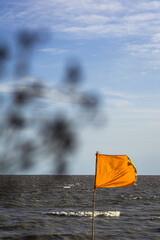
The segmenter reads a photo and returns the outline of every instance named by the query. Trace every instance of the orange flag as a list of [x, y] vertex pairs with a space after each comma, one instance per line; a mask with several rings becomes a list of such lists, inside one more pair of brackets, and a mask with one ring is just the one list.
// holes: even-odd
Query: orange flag
[[137, 179], [137, 171], [134, 165], [127, 155], [106, 155], [98, 154], [97, 152], [97, 166], [95, 184], [95, 188], [103, 188], [122, 187], [134, 186]]

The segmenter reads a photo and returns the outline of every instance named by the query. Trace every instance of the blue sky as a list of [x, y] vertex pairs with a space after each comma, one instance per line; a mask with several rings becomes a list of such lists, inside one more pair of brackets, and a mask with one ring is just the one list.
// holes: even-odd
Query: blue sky
[[[27, 79], [41, 78], [45, 79], [48, 86], [52, 86], [54, 92], [54, 84], [63, 78], [63, 69], [68, 59], [73, 58], [77, 59], [81, 64], [83, 69], [84, 79], [83, 88], [97, 93], [101, 96], [102, 101], [101, 114], [107, 116], [107, 123], [100, 128], [92, 127], [88, 127], [83, 131], [79, 129], [81, 142], [80, 147], [76, 154], [72, 157], [74, 160], [70, 167], [69, 174], [94, 174], [95, 164], [95, 153], [97, 150], [101, 153], [110, 154], [126, 154], [132, 159], [136, 166], [139, 174], [159, 174], [160, 165], [159, 152], [160, 120], [160, 83], [159, 79], [160, 75], [160, 1], [137, 0], [133, 1], [115, 0], [111, 1], [107, 0], [67, 0], [43, 0], [22, 1], [0, 0], [0, 27], [1, 41], [6, 39], [11, 40], [15, 32], [20, 29], [38, 29], [50, 32], [51, 39], [43, 45], [40, 45], [36, 50], [32, 68], [32, 74]], [[0, 92], [10, 92], [9, 83], [2, 82], [0, 86]], [[37, 169], [33, 169], [34, 173], [47, 173], [48, 169], [44, 170], [44, 166], [40, 165]], [[63, 106], [66, 106], [66, 96], [60, 96], [57, 100], [63, 100]], [[48, 101], [50, 106], [56, 102], [52, 98]], [[10, 78], [10, 72], [6, 77]]]

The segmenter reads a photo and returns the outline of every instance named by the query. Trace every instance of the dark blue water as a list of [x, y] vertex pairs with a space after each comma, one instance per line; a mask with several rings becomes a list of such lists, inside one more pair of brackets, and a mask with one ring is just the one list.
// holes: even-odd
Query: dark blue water
[[[0, 176], [0, 239], [78, 239], [91, 239], [92, 231], [92, 215], [93, 194], [94, 176]], [[160, 176], [139, 176], [137, 185], [132, 187], [124, 188], [98, 189], [96, 193], [95, 209], [96, 213], [94, 227], [95, 225], [95, 239], [127, 240], [130, 239], [160, 239]]]

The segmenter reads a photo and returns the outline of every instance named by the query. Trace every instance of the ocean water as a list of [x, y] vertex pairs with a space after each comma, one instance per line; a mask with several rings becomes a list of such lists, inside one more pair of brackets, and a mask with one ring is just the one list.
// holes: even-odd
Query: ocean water
[[[0, 239], [58, 239], [70, 240], [91, 239], [92, 233], [92, 216], [93, 196], [94, 176], [54, 176], [50, 175], [44, 176], [0, 176]], [[144, 239], [153, 239], [157, 240], [160, 239], [160, 176], [139, 176], [136, 186], [124, 188], [97, 189], [96, 193], [95, 208], [95, 215], [94, 230], [95, 240], [104, 240], [109, 239], [113, 240]]]

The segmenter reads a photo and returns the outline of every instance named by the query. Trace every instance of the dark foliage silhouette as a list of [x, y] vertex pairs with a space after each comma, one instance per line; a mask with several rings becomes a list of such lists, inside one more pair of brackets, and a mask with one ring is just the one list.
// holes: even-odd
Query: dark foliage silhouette
[[[82, 92], [80, 84], [83, 78], [82, 68], [77, 61], [68, 62], [64, 71], [64, 80], [59, 82], [59, 86], [55, 86], [55, 89], [70, 99], [70, 104], [73, 104], [73, 111], [77, 106], [78, 110], [78, 114], [76, 114], [69, 119], [66, 106], [63, 114], [59, 114], [58, 110], [51, 112], [48, 114], [38, 110], [43, 102], [43, 108], [48, 105], [43, 101], [46, 97], [47, 88], [45, 85], [45, 81], [41, 82], [37, 79], [32, 83], [26, 83], [25, 77], [29, 76], [32, 62], [32, 56], [34, 51], [39, 44], [45, 43], [46, 38], [39, 32], [24, 30], [16, 34], [16, 56], [12, 56], [13, 60], [15, 57], [15, 75], [13, 78], [12, 88], [6, 95], [1, 93], [1, 113], [5, 116], [1, 118], [0, 127], [0, 141], [1, 147], [0, 156], [1, 174], [11, 173], [32, 169], [33, 165], [40, 161], [44, 161], [48, 158], [52, 159], [51, 173], [62, 174], [67, 173], [68, 159], [78, 147], [78, 137], [75, 125], [81, 121], [80, 116], [95, 116], [99, 109], [100, 105], [100, 101], [99, 97], [92, 93]], [[5, 69], [7, 69], [7, 63], [12, 60], [10, 58], [11, 55], [10, 46], [6, 44], [0, 44], [0, 74], [1, 80], [3, 80]], [[14, 81], [20, 81], [19, 85], [14, 84]], [[57, 107], [59, 100], [57, 100]]]

